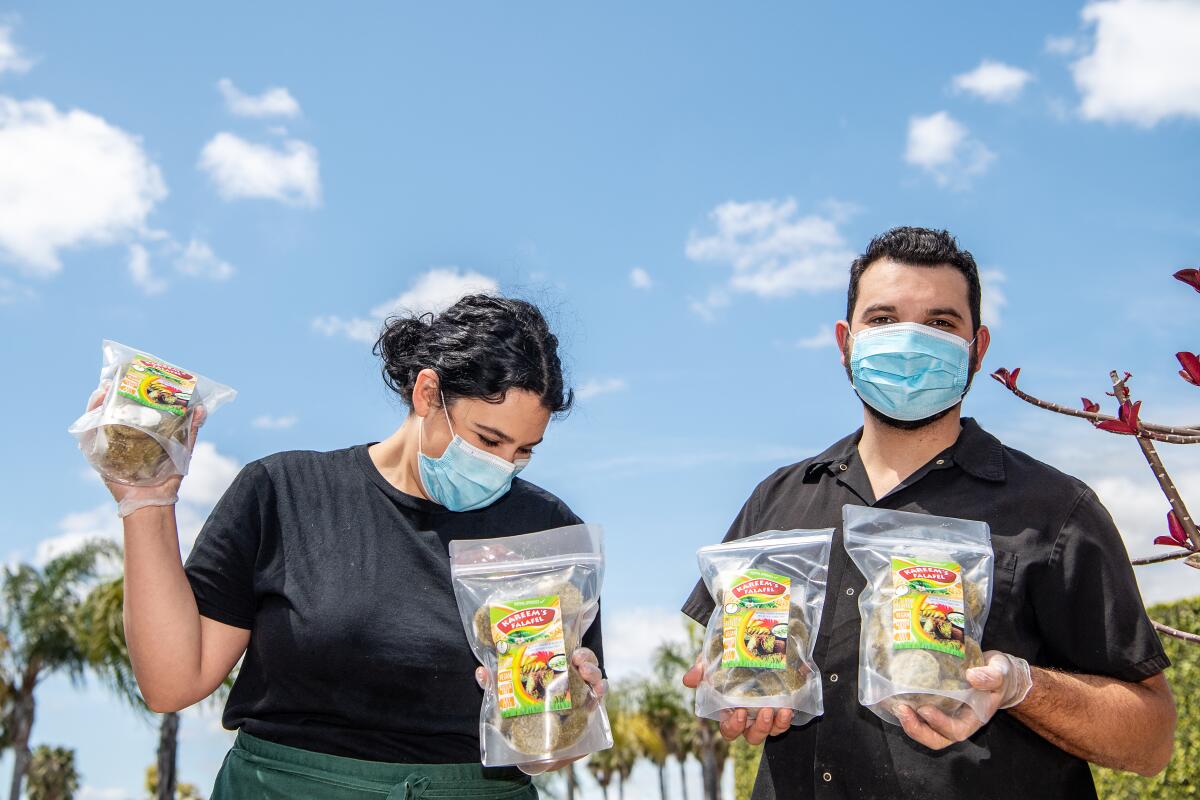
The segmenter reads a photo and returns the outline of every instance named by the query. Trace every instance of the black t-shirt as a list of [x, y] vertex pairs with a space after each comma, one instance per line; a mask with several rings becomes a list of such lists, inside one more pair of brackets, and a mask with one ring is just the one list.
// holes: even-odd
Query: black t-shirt
[[[486, 509], [457, 513], [398, 491], [376, 470], [365, 445], [331, 452], [285, 452], [248, 464], [225, 493], [202, 530], [184, 566], [201, 615], [252, 631], [247, 651], [224, 712], [223, 725], [278, 743], [339, 756], [397, 763], [478, 763], [481, 693], [473, 677], [477, 663], [467, 642], [451, 587], [448, 542], [529, 533], [581, 522], [561, 500], [524, 480], [514, 480], [510, 493]], [[602, 658], [599, 616], [582, 641]]]
[[[957, 442], [877, 501], [856, 448], [861, 431], [842, 440], [819, 456], [779, 470], [757, 487], [728, 532], [726, 541], [773, 529], [835, 528], [825, 604], [814, 655], [823, 677], [824, 716], [767, 741], [753, 797], [763, 798], [977, 798], [1096, 798], [1088, 763], [1061, 750], [1002, 710], [969, 740], [935, 752], [910, 739], [899, 726], [888, 724], [858, 703], [859, 595], [867, 583], [844, 550], [841, 527], [843, 505], [852, 504], [985, 521], [990, 525], [994, 556], [993, 596], [981, 646], [1020, 656], [1034, 665], [1137, 681], [1161, 672], [1170, 664], [1145, 612], [1123, 542], [1110, 517], [1093, 492], [1081, 482], [1001, 443], [967, 418]], [[702, 582], [682, 608], [687, 615], [705, 625], [714, 605]]]

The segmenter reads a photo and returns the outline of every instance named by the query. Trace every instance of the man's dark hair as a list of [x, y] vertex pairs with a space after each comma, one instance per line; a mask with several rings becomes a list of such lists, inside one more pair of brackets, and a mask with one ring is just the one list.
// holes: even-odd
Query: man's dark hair
[[969, 305], [972, 318], [973, 332], [977, 332], [981, 324], [981, 288], [977, 265], [971, 253], [959, 247], [955, 238], [948, 231], [905, 226], [894, 228], [872, 239], [865, 252], [852, 262], [848, 293], [846, 319], [851, 322], [857, 299], [860, 278], [867, 268], [878, 259], [888, 258], [902, 264], [917, 266], [950, 266], [961, 272], [967, 280]]

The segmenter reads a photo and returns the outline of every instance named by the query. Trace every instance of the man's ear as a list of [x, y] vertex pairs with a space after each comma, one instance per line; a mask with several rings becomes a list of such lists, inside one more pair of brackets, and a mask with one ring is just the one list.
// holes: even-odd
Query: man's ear
[[437, 373], [431, 369], [426, 368], [419, 372], [414, 383], [412, 394], [412, 401], [413, 411], [416, 416], [422, 418], [441, 405], [439, 393], [440, 385]]
[[990, 346], [990, 329], [985, 325], [981, 325], [976, 335], [975, 348], [976, 348], [975, 369], [975, 373], [981, 369], [984, 358]]
[[846, 362], [847, 344], [850, 334], [850, 326], [848, 322], [844, 320], [840, 320], [835, 325], [835, 335], [838, 347], [839, 355], [840, 360], [843, 366], [847, 366]]

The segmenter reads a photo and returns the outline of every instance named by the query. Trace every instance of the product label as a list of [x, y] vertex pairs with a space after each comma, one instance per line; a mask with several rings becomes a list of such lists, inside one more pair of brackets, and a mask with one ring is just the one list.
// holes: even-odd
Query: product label
[[746, 667], [784, 670], [790, 607], [790, 578], [756, 569], [749, 569], [732, 575], [725, 582], [722, 637], [723, 643], [722, 668]]
[[550, 711], [560, 711], [572, 708], [569, 686], [560, 600], [557, 594], [491, 605], [489, 609], [493, 640], [498, 654], [497, 689], [501, 716], [506, 718]]
[[893, 622], [893, 646], [895, 650], [914, 649], [931, 650], [964, 657], [964, 630], [965, 622], [961, 565], [951, 562], [933, 562], [893, 558], [891, 564], [893, 576], [894, 598], [892, 602]]
[[138, 355], [133, 360], [121, 379], [117, 390], [119, 395], [153, 409], [180, 416], [185, 414], [197, 382], [196, 377], [168, 363], [157, 361], [145, 355]]

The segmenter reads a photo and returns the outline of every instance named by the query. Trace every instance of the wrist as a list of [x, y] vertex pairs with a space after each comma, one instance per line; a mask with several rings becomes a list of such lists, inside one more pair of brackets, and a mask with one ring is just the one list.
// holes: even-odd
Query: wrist
[[149, 499], [139, 499], [127, 498], [118, 504], [118, 515], [123, 521], [127, 534], [132, 529], [149, 528], [160, 529], [165, 522], [174, 522], [175, 514], [175, 498]]

